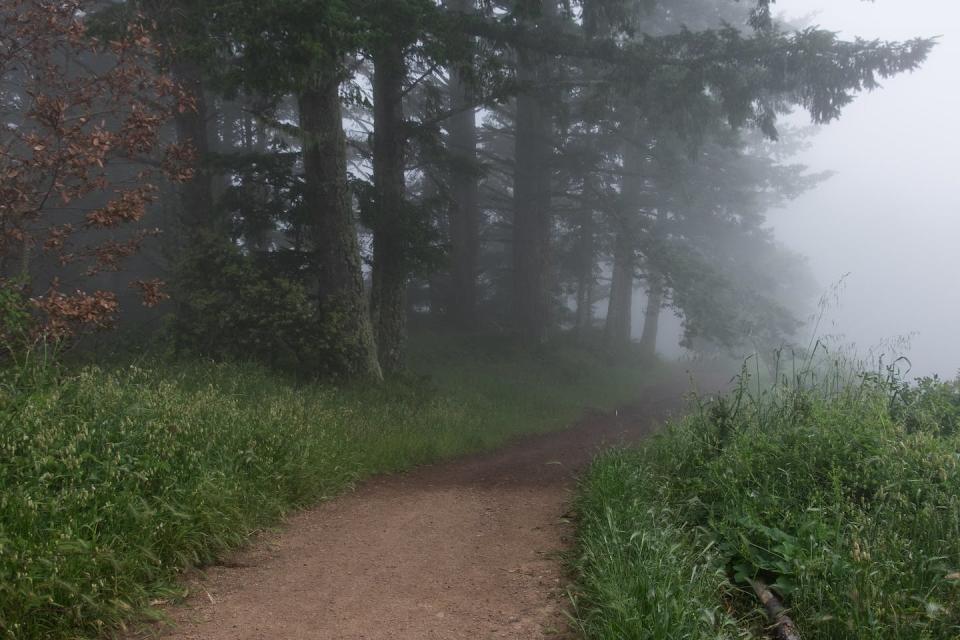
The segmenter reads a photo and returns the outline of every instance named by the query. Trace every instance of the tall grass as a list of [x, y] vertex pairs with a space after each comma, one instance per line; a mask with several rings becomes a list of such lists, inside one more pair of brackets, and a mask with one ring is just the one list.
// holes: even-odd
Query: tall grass
[[359, 479], [497, 445], [516, 435], [562, 427], [587, 405], [610, 407], [634, 397], [646, 373], [637, 368], [612, 369], [574, 349], [532, 355], [495, 342], [435, 338], [419, 343], [414, 375], [384, 385], [337, 388], [321, 384], [299, 384], [252, 365], [189, 363], [88, 368], [55, 376], [6, 377], [0, 395], [0, 637], [21, 639], [94, 637], [141, 615], [156, 615], [149, 603], [176, 594], [176, 576], [184, 567], [211, 562], [225, 550], [242, 544], [259, 528], [275, 523], [285, 511], [342, 493]]
[[[746, 583], [761, 577], [786, 601], [806, 640], [882, 639], [919, 640], [960, 638], [960, 433], [960, 384], [929, 379], [912, 386], [901, 383], [894, 367], [858, 372], [837, 361], [825, 369], [801, 364], [777, 369], [772, 383], [757, 388], [755, 376], [744, 375], [737, 390], [729, 396], [698, 405], [690, 417], [671, 425], [644, 448], [608, 455], [597, 462], [581, 487], [578, 560], [580, 622], [587, 638], [701, 638], [762, 636], [763, 623]], [[664, 576], [648, 586], [647, 574]]]

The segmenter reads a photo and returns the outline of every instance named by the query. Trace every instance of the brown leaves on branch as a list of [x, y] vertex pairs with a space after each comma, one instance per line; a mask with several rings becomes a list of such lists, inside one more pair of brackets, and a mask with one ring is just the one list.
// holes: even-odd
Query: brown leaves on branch
[[121, 241], [111, 240], [106, 240], [94, 247], [92, 251], [94, 263], [90, 265], [87, 271], [87, 276], [92, 276], [103, 271], [119, 271], [123, 261], [140, 252], [145, 239], [160, 234], [158, 229], [136, 231], [130, 238]]
[[31, 301], [36, 310], [40, 313], [44, 320], [38, 327], [38, 338], [60, 340], [73, 336], [82, 331], [101, 330], [109, 328], [114, 321], [119, 308], [116, 296], [113, 292], [99, 291], [87, 293], [78, 290], [71, 294], [64, 294], [58, 290], [58, 283], [54, 282], [51, 288], [42, 296]]
[[147, 184], [121, 192], [102, 207], [88, 212], [85, 217], [85, 225], [90, 228], [110, 229], [141, 220], [145, 214], [147, 206], [153, 202], [157, 189], [154, 185]]
[[139, 280], [132, 283], [130, 285], [140, 291], [144, 306], [149, 307], [153, 307], [168, 299], [170, 296], [163, 291], [164, 283], [158, 279], [146, 280]]
[[[158, 180], [185, 181], [193, 177], [191, 149], [164, 141], [163, 128], [178, 113], [194, 108], [192, 99], [167, 76], [157, 72], [159, 51], [144, 20], [133, 22], [122, 36], [103, 43], [90, 36], [84, 21], [96, 4], [91, 0], [4, 0], [0, 5], [0, 143], [0, 277], [31, 279], [31, 262], [40, 251], [62, 268], [78, 269], [75, 263], [86, 263], [85, 275], [120, 269], [122, 262], [136, 253], [155, 230], [127, 230], [144, 218], [159, 192]], [[116, 295], [107, 292], [63, 294], [51, 283], [48, 292], [34, 300], [49, 336], [61, 338], [81, 330], [104, 328], [117, 313]], [[157, 280], [134, 282], [147, 305], [155, 305], [164, 298]], [[34, 290], [48, 287], [33, 282]]]

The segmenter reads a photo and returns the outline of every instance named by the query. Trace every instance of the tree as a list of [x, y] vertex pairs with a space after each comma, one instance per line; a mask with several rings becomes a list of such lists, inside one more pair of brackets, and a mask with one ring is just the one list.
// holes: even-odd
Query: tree
[[786, 131], [780, 143], [773, 145], [759, 136], [720, 126], [690, 154], [688, 144], [676, 136], [662, 135], [652, 153], [652, 177], [657, 185], [656, 206], [657, 214], [642, 250], [642, 266], [648, 290], [647, 321], [640, 344], [649, 354], [656, 341], [656, 331], [661, 305], [668, 303], [684, 317], [685, 344], [711, 344], [722, 347], [775, 347], [797, 330], [796, 303], [811, 293], [810, 278], [801, 261], [778, 246], [765, 226], [767, 211], [807, 191], [829, 177], [784, 161], [803, 147], [804, 132]]
[[[765, 5], [705, 0], [484, 0], [327, 1], [287, 0], [194, 3], [127, 0], [112, 6], [152, 16], [167, 53], [158, 63], [190, 89], [196, 109], [175, 114], [179, 139], [199, 151], [198, 180], [180, 192], [184, 246], [177, 247], [180, 282], [193, 288], [176, 312], [192, 344], [258, 344], [257, 358], [280, 363], [273, 351], [297, 354], [301, 370], [374, 378], [403, 367], [407, 316], [428, 309], [462, 328], [473, 329], [479, 318], [516, 330], [529, 344], [540, 344], [556, 329], [574, 325], [584, 340], [591, 330], [595, 305], [608, 295], [606, 349], [620, 353], [631, 340], [632, 298], [641, 285], [650, 295], [642, 346], [648, 353], [655, 343], [661, 305], [683, 313], [691, 338], [727, 342], [741, 328], [788, 328], [774, 294], [778, 285], [750, 278], [757, 263], [730, 257], [745, 248], [773, 259], [775, 243], [754, 224], [731, 223], [746, 210], [751, 221], [763, 219], [747, 195], [776, 172], [761, 162], [772, 155], [739, 132], [758, 130], [775, 140], [779, 115], [799, 104], [818, 122], [831, 121], [860, 91], [874, 88], [880, 78], [916, 68], [932, 46], [928, 39], [899, 43], [845, 41], [816, 28], [788, 31], [766, 18]], [[243, 341], [193, 335], [193, 329], [218, 330], [203, 315], [230, 317]], [[284, 336], [261, 338], [269, 318], [283, 318]], [[306, 331], [289, 329], [305, 319], [304, 308], [312, 309]], [[251, 300], [289, 306], [289, 316]], [[364, 260], [369, 258], [371, 290], [366, 292]], [[235, 305], [258, 313], [256, 318], [230, 311]], [[752, 298], [738, 280], [758, 284]], [[317, 349], [300, 344], [312, 332]], [[448, 248], [448, 268], [436, 258]]]
[[105, 23], [112, 21], [115, 29], [136, 20], [141, 15], [149, 19], [154, 27], [157, 39], [162, 44], [161, 55], [156, 62], [162, 72], [167, 73], [190, 98], [193, 108], [178, 111], [173, 117], [178, 142], [193, 149], [195, 158], [193, 179], [179, 186], [180, 203], [177, 235], [185, 250], [203, 252], [213, 243], [221, 241], [225, 232], [226, 222], [216, 215], [216, 209], [211, 162], [213, 150], [210, 139], [210, 123], [214, 115], [208, 103], [207, 79], [205, 71], [215, 57], [214, 47], [209, 43], [209, 15], [199, 4], [183, 0], [128, 0], [100, 13]]
[[[536, 145], [552, 138], [551, 132], [534, 130], [548, 125], [551, 105], [531, 100], [530, 81], [535, 78], [540, 89], [550, 76], [543, 68], [531, 72], [531, 58], [579, 61], [590, 73], [563, 77], [564, 85], [601, 87], [607, 96], [640, 111], [620, 107], [611, 119], [614, 130], [630, 131], [630, 120], [639, 117], [644, 127], [679, 133], [694, 146], [721, 120], [738, 129], [751, 125], [775, 139], [777, 116], [797, 104], [807, 109], [816, 123], [836, 119], [857, 92], [877, 88], [879, 78], [914, 69], [925, 59], [933, 41], [920, 39], [904, 43], [841, 41], [835, 34], [814, 28], [788, 33], [754, 15], [753, 32], [723, 24], [700, 30], [647, 28], [647, 21], [634, 3], [606, 2], [585, 5], [585, 27], [598, 22], [591, 17], [599, 14], [610, 26], [607, 35], [571, 27], [571, 22], [544, 18], [556, 6], [551, 2], [522, 2], [496, 20], [461, 17], [466, 32], [515, 47], [520, 90], [516, 126], [515, 220], [514, 239], [517, 324], [523, 334], [541, 339], [547, 327], [552, 292], [549, 271], [550, 232], [555, 218], [549, 196], [549, 177], [544, 178], [556, 144]], [[677, 3], [683, 16], [696, 15], [696, 3], [710, 16], [717, 16], [716, 3], [683, 1], [658, 3], [668, 15]], [[642, 235], [647, 231], [639, 224], [635, 234]]]
[[229, 87], [241, 87], [275, 102], [292, 93], [298, 109], [299, 126], [280, 126], [284, 131], [295, 136], [301, 145], [306, 236], [310, 258], [311, 295], [316, 297], [318, 343], [337, 345], [333, 350], [320, 350], [330, 362], [322, 363], [322, 369], [338, 371], [345, 376], [381, 378], [381, 373], [363, 280], [362, 265], [346, 168], [346, 140], [342, 122], [341, 86], [349, 74], [344, 64], [345, 56], [359, 46], [360, 34], [346, 2], [311, 3], [306, 0], [277, 0], [269, 3], [251, 2], [229, 3], [217, 12], [214, 26], [232, 67], [219, 81]]
[[[84, 291], [79, 282], [104, 272], [120, 270], [125, 259], [135, 254], [158, 231], [138, 225], [159, 193], [155, 180], [163, 177], [184, 183], [191, 177], [189, 148], [164, 142], [160, 130], [172, 118], [195, 107], [170, 77], [152, 71], [159, 51], [148, 29], [140, 22], [131, 23], [123, 33], [105, 43], [89, 36], [85, 19], [94, 3], [77, 0], [54, 3], [37, 0], [11, 0], [0, 7], [0, 77], [9, 89], [0, 96], [3, 122], [0, 143], [0, 266], [5, 287], [19, 286], [38, 312], [40, 335], [58, 340], [83, 330], [108, 327], [118, 311], [116, 292], [104, 290]], [[159, 279], [132, 281], [146, 305], [156, 305], [164, 296]], [[71, 279], [72, 292], [61, 291], [64, 279]]]
[[[513, 202], [513, 301], [516, 326], [524, 340], [533, 344], [545, 341], [551, 313], [551, 183], [555, 140], [551, 110], [552, 97], [549, 93], [547, 79], [551, 74], [549, 58], [536, 50], [518, 48], [516, 53], [517, 65], [517, 79], [520, 89], [516, 101]], [[555, 3], [542, 0], [517, 0], [515, 11], [523, 25], [549, 25], [554, 19]]]
[[406, 196], [406, 157], [407, 133], [403, 107], [409, 50], [422, 33], [422, 22], [433, 9], [434, 5], [412, 0], [404, 2], [388, 2], [373, 0], [365, 5], [366, 15], [371, 27], [371, 36], [368, 48], [373, 61], [374, 128], [372, 161], [375, 196], [375, 214], [370, 218], [373, 222], [373, 260], [371, 310], [381, 365], [385, 371], [394, 372], [402, 369], [406, 319], [405, 291], [412, 270], [411, 245], [417, 241], [412, 237], [417, 224], [409, 219], [416, 214]]
[[[448, 86], [452, 114], [448, 126], [448, 146], [453, 159], [450, 212], [450, 260], [452, 267], [451, 280], [450, 315], [457, 326], [466, 330], [477, 327], [480, 225], [479, 178], [477, 151], [478, 137], [476, 125], [476, 82], [474, 70], [475, 60], [474, 51], [468, 51], [464, 63], [451, 68]], [[449, 3], [450, 10], [466, 14], [473, 13], [475, 6], [474, 0], [454, 0]]]

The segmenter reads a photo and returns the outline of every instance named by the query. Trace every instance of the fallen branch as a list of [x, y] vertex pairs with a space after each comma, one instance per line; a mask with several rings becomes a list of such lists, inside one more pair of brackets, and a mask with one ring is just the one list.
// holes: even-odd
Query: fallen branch
[[762, 580], [757, 579], [749, 581], [756, 594], [765, 607], [768, 617], [772, 621], [776, 640], [801, 640], [800, 634], [795, 624], [787, 614], [785, 607]]

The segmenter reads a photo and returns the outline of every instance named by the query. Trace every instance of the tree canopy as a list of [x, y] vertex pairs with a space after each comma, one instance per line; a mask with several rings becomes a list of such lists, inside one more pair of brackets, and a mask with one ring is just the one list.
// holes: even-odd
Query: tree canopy
[[[92, 275], [156, 234], [143, 228], [123, 243], [113, 237], [88, 252], [65, 250], [71, 222], [55, 211], [117, 181], [116, 198], [91, 205], [82, 225], [111, 229], [151, 212], [161, 236], [157, 258], [131, 267], [135, 284], [168, 315], [175, 346], [215, 357], [254, 357], [308, 374], [374, 378], [403, 369], [406, 326], [410, 321], [513, 331], [533, 345], [568, 329], [614, 354], [633, 339], [634, 292], [647, 295], [642, 347], [652, 355], [662, 306], [680, 315], [691, 348], [731, 347], [756, 340], [774, 344], [797, 330], [799, 301], [811, 287], [802, 259], [779, 246], [766, 225], [766, 212], [828, 178], [789, 161], [807, 134], [782, 127], [782, 115], [802, 108], [816, 125], [832, 122], [862, 92], [876, 90], [883, 79], [919, 68], [936, 42], [925, 37], [903, 42], [842, 39], [830, 30], [778, 24], [770, 0], [361, 0], [71, 1], [17, 0], [4, 6], [0, 53], [6, 133], [1, 177], [4, 194], [2, 252], [5, 288], [19, 276], [36, 285], [58, 261], [74, 274], [83, 255], [94, 260]], [[46, 233], [42, 255], [25, 264], [27, 238]], [[143, 170], [107, 169], [108, 155], [143, 165]], [[48, 312], [54, 298], [38, 296], [33, 286], [24, 294]], [[44, 11], [53, 16], [47, 24], [30, 21]], [[189, 175], [181, 165], [190, 153], [194, 161]]]

